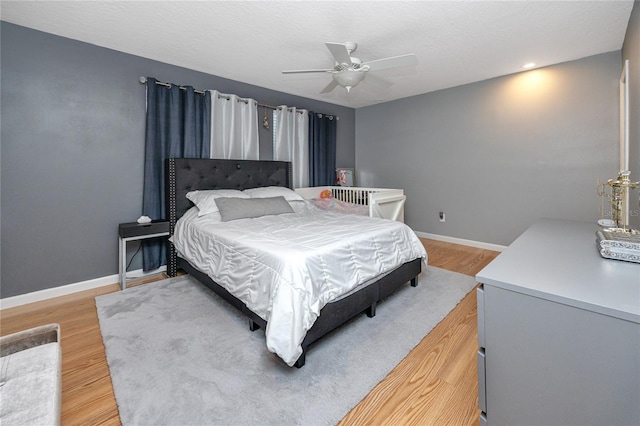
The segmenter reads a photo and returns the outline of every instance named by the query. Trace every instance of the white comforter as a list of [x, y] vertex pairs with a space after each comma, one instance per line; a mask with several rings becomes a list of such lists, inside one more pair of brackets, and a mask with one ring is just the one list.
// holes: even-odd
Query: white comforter
[[347, 293], [358, 286], [407, 262], [417, 258], [427, 259], [424, 247], [411, 229], [400, 222], [354, 215], [348, 215], [322, 211], [305, 202], [294, 202], [297, 213], [221, 222], [217, 213], [199, 217], [195, 206], [177, 222], [172, 240], [180, 256], [184, 258], [246, 304], [250, 309], [268, 322], [265, 332], [267, 348], [278, 355], [289, 365], [293, 365], [302, 353], [301, 343], [325, 304]]

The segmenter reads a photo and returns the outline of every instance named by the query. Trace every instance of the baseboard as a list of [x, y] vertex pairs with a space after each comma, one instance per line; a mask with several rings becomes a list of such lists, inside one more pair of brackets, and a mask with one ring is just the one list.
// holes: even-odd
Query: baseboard
[[[0, 299], [0, 310], [11, 308], [71, 294], [78, 292], [97, 288], [108, 285], [114, 284], [119, 282], [119, 275], [116, 274], [107, 276], [80, 282], [42, 290], [6, 298]], [[127, 278], [141, 278], [148, 275], [151, 275], [166, 271], [166, 265], [155, 270], [146, 272], [141, 269], [127, 272]]]
[[473, 247], [495, 251], [501, 252], [506, 250], [507, 246], [500, 245], [489, 243], [480, 242], [476, 241], [441, 235], [415, 231], [415, 233], [418, 237], [430, 239]]

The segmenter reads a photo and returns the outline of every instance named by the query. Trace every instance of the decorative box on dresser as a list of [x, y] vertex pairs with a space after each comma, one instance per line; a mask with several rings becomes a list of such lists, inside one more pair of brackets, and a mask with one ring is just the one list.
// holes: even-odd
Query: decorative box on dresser
[[596, 249], [595, 232], [598, 228], [595, 224], [574, 221], [541, 219], [529, 228], [492, 262], [477, 274], [478, 324], [478, 366], [479, 404], [481, 411], [480, 425], [640, 425], [640, 264], [602, 258]]

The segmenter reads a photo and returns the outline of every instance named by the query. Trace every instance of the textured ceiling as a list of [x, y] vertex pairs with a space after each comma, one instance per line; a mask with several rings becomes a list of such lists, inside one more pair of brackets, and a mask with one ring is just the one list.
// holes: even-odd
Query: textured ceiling
[[[633, 4], [632, 0], [602, 1], [305, 1], [34, 1], [4, 1], [0, 2], [0, 17], [5, 21], [124, 52], [271, 89], [354, 108], [424, 93], [522, 71], [522, 64], [534, 62], [540, 67], [621, 49]], [[409, 53], [417, 54], [418, 66], [403, 69], [380, 71], [375, 75], [395, 83], [389, 89], [381, 90], [363, 82], [349, 93], [339, 87], [329, 94], [319, 93], [331, 80], [331, 74], [307, 74], [283, 75], [280, 71], [288, 69], [331, 68], [334, 60], [325, 46], [326, 41], [337, 42], [353, 41], [359, 44], [354, 55], [366, 61]]]

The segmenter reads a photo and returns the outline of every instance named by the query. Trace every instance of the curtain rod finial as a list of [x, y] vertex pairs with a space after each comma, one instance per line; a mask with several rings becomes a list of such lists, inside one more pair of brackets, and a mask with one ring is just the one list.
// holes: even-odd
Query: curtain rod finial
[[139, 78], [139, 82], [142, 84], [146, 84], [147, 80], [146, 77], [142, 76], [140, 77]]

